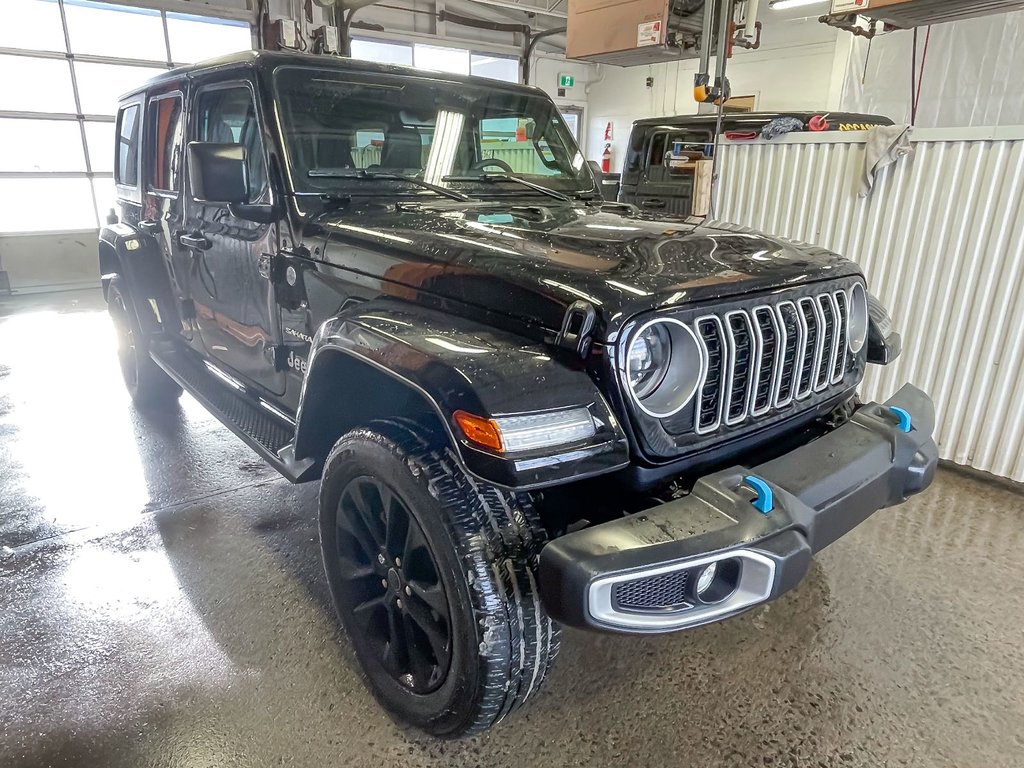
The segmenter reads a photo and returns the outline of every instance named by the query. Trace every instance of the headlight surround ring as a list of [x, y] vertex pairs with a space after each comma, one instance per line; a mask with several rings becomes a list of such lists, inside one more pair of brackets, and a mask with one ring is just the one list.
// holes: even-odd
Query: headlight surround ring
[[[641, 325], [630, 337], [624, 348], [624, 383], [632, 401], [641, 412], [656, 419], [670, 418], [687, 406], [695, 395], [705, 374], [707, 363], [707, 354], [691, 328], [686, 324], [674, 318], [656, 318]], [[662, 364], [663, 370], [654, 371], [653, 376], [639, 380], [644, 382], [657, 381], [654, 386], [645, 386], [638, 391], [633, 382], [636, 371], [632, 368], [636, 361], [630, 353], [636, 343], [648, 333], [664, 334], [668, 341], [666, 354]]]
[[869, 316], [867, 292], [863, 284], [857, 283], [849, 291], [849, 318], [847, 326], [847, 342], [849, 350], [854, 354], [859, 354], [867, 342], [869, 327]]

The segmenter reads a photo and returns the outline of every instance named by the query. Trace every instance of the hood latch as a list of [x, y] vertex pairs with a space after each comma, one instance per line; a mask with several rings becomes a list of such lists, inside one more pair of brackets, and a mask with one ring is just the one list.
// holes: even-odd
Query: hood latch
[[590, 303], [582, 300], [578, 300], [568, 307], [565, 314], [560, 332], [555, 342], [560, 347], [574, 351], [582, 358], [586, 357], [589, 351], [591, 342], [591, 335], [596, 319], [596, 312]]

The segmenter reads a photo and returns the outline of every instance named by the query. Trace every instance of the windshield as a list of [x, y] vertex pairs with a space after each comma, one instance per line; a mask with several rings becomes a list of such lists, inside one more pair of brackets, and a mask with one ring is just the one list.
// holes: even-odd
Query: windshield
[[404, 176], [480, 197], [506, 195], [535, 195], [541, 192], [519, 183], [494, 183], [512, 175], [558, 192], [587, 194], [596, 190], [592, 174], [557, 109], [547, 97], [495, 84], [479, 85], [380, 73], [334, 72], [304, 67], [281, 67], [275, 72], [274, 85], [293, 188], [297, 194], [393, 193], [406, 189], [422, 192], [426, 185], [415, 187], [399, 177]]

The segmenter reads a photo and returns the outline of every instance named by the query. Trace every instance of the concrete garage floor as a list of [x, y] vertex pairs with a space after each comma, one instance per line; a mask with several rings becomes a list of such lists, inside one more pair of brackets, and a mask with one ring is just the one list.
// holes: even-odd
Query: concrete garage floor
[[97, 291], [0, 302], [0, 766], [27, 766], [542, 766], [1018, 766], [1024, 763], [1024, 634], [1024, 496], [943, 470], [931, 492], [899, 509], [883, 512], [818, 557], [807, 579], [794, 594], [730, 622], [673, 636], [637, 639], [566, 632], [558, 665], [536, 705], [483, 737], [459, 744], [404, 736], [377, 707], [351, 667], [328, 604], [314, 529], [316, 485], [289, 486], [186, 396], [175, 414], [147, 417], [131, 408], [119, 379], [111, 329]]

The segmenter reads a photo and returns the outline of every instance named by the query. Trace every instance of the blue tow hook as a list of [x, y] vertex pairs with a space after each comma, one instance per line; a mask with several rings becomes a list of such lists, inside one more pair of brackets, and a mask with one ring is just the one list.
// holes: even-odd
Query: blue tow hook
[[907, 433], [912, 432], [912, 418], [909, 412], [904, 409], [890, 405], [889, 411], [898, 418], [898, 427], [902, 432]]
[[755, 476], [751, 475], [744, 478], [744, 483], [757, 493], [757, 497], [751, 504], [760, 512], [766, 515], [771, 513], [774, 508], [774, 498], [772, 490], [765, 481]]

